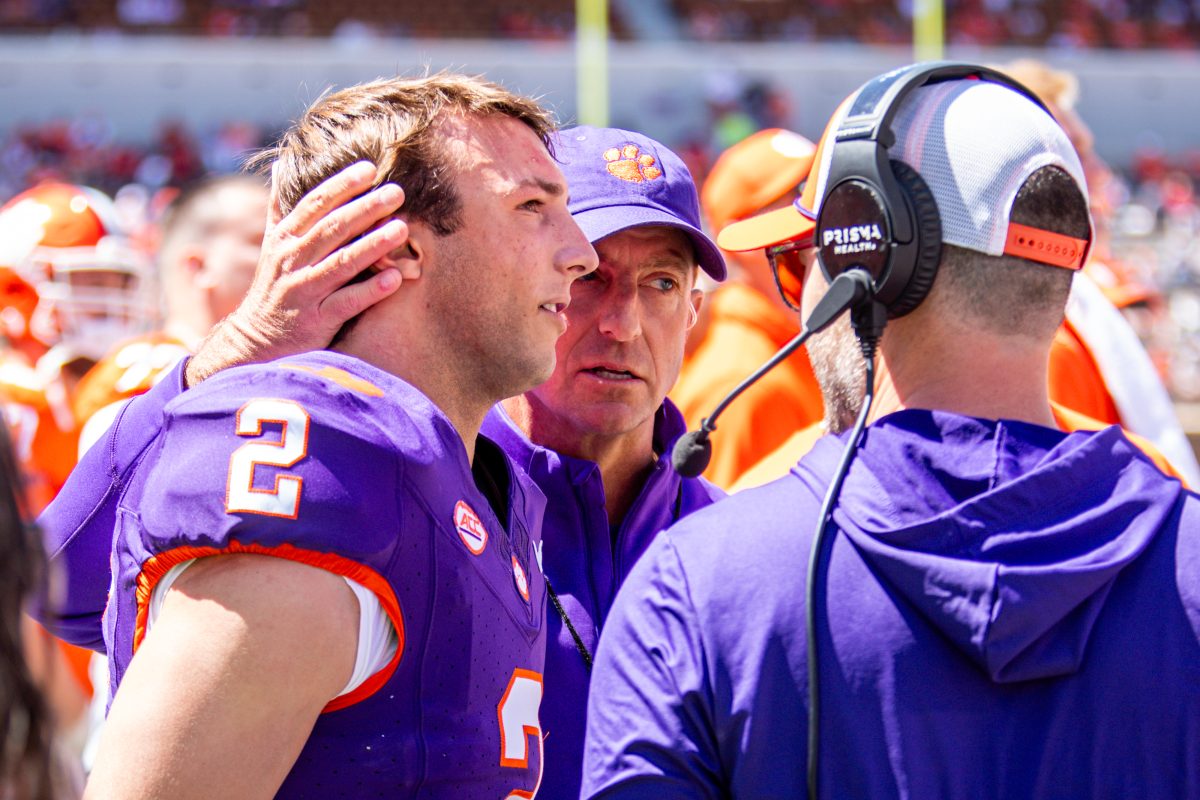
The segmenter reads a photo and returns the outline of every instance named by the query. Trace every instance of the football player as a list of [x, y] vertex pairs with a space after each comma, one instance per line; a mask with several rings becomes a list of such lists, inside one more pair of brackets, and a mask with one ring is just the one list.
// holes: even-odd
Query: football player
[[13, 198], [0, 209], [0, 280], [3, 284], [5, 345], [0, 348], [0, 397], [28, 485], [27, 494], [31, 509], [41, 509], [59, 490], [75, 461], [78, 427], [71, 410], [71, 397], [79, 379], [117, 339], [148, 329], [156, 323], [155, 289], [149, 262], [127, 236], [111, 199], [94, 189], [62, 183], [46, 183]]
[[[378, 81], [326, 95], [304, 114], [272, 153], [277, 206], [266, 249], [296, 247], [295, 257], [308, 259], [333, 228], [351, 237], [365, 232], [348, 221], [366, 207], [381, 224], [325, 262], [324, 269], [391, 272], [367, 292], [419, 275], [346, 326], [330, 350], [224, 372], [167, 406], [162, 429], [120, 490], [112, 595], [104, 632], [116, 691], [88, 796], [122, 797], [465, 796], [533, 797], [540, 781], [542, 740], [537, 716], [542, 690], [545, 588], [534, 556], [544, 498], [478, 430], [490, 406], [549, 377], [573, 279], [596, 268], [595, 252], [567, 211], [565, 180], [547, 148], [550, 119], [538, 105], [478, 79], [438, 75], [420, 79]], [[402, 200], [396, 181], [410, 188], [401, 220], [386, 221]], [[326, 217], [373, 182], [384, 185]], [[372, 629], [376, 607], [389, 624]]]

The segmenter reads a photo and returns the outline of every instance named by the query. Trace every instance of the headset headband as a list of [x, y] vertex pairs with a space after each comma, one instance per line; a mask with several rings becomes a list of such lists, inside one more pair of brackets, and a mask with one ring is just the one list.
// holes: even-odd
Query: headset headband
[[[875, 295], [893, 318], [906, 314], [920, 303], [932, 285], [940, 260], [942, 224], [935, 197], [917, 171], [888, 154], [897, 139], [892, 125], [910, 93], [921, 87], [948, 81], [975, 80], [997, 83], [1029, 100], [1053, 118], [1045, 104], [1023, 85], [998, 71], [978, 65], [959, 62], [934, 62], [899, 68], [869, 81], [855, 94], [833, 134], [833, 150], [829, 161], [815, 230], [821, 268], [830, 281], [851, 267], [869, 271]], [[1086, 252], [1086, 243], [1039, 231], [1033, 242], [1013, 240], [1008, 253], [1061, 266], [1078, 268]]]
[[951, 80], [976, 79], [1002, 84], [1025, 96], [1049, 114], [1049, 110], [1041, 100], [1026, 87], [999, 71], [966, 62], [934, 62], [899, 68], [877, 77], [863, 86], [856, 96], [836, 132], [836, 142], [857, 139], [870, 139], [889, 149], [896, 139], [890, 125], [902, 105], [903, 99], [916, 89], [926, 85]]

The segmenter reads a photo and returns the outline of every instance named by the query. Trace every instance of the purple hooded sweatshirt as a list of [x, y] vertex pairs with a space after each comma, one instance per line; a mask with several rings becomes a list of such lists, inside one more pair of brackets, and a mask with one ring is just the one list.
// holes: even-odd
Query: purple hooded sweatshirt
[[[1200, 499], [1163, 475], [1116, 429], [1067, 434], [1024, 423], [978, 419], [913, 409], [888, 416], [868, 428], [833, 515], [836, 533], [827, 550], [824, 614], [819, 621], [821, 796], [888, 798], [1200, 798]], [[807, 704], [806, 571], [819, 508], [845, 440], [828, 436], [784, 478], [696, 513], [658, 538], [623, 585], [600, 644], [588, 712], [583, 798], [798, 798], [806, 795]]]
[[[599, 633], [621, 583], [657, 534], [680, 519], [724, 496], [723, 491], [702, 479], [684, 479], [671, 467], [669, 456], [658, 459], [617, 531], [611, 531], [605, 504], [605, 493], [599, 468], [594, 462], [564, 456], [530, 442], [498, 405], [488, 415], [480, 432], [496, 442], [518, 466], [526, 471], [547, 498], [539, 561], [548, 580], [589, 653], [595, 653]], [[579, 794], [584, 742], [585, 717], [590, 674], [572, 636], [555, 609], [548, 605], [544, 696], [540, 715], [545, 739], [545, 769], [538, 800], [574, 800]], [[655, 415], [654, 448], [658, 454], [669, 454], [674, 443], [687, 429], [679, 412], [668, 399]]]

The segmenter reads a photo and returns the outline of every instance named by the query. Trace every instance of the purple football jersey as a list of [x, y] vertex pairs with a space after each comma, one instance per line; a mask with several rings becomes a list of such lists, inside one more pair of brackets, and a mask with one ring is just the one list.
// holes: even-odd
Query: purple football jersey
[[533, 554], [539, 538], [545, 498], [487, 439], [479, 438], [476, 458], [492, 457], [507, 470], [508, 518], [503, 525], [475, 481], [458, 433], [442, 413], [417, 389], [356, 359], [330, 352], [319, 352], [224, 372], [167, 405], [162, 430], [135, 471], [117, 509], [112, 588], [104, 625], [114, 686], [118, 685], [144, 632], [146, 608], [153, 585], [171, 566], [194, 557], [235, 552], [263, 553], [313, 564], [358, 581], [374, 592], [396, 627], [401, 642], [395, 660], [360, 688], [328, 705], [280, 791], [279, 797], [532, 797], [540, 781], [542, 736], [538, 718], [544, 656], [544, 582]]

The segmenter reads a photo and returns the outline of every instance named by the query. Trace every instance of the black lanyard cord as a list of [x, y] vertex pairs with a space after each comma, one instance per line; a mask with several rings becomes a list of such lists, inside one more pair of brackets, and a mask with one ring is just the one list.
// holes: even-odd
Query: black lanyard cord
[[590, 673], [592, 666], [593, 657], [587, 648], [580, 635], [568, 616], [548, 578], [545, 578], [547, 593], [554, 607], [570, 633], [577, 649], [583, 659], [586, 670]]

